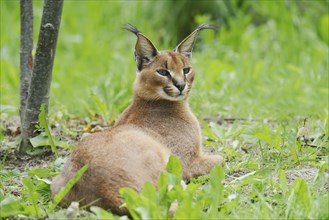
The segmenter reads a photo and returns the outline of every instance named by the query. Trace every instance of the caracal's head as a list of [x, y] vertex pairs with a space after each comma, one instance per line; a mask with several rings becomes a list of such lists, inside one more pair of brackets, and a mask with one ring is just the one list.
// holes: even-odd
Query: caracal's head
[[194, 70], [190, 62], [193, 48], [197, 34], [200, 30], [207, 29], [215, 29], [216, 27], [212, 25], [207, 25], [205, 24], [200, 26], [187, 37], [172, 51], [158, 51], [152, 42], [136, 28], [131, 25], [127, 25], [124, 29], [133, 32], [137, 37], [137, 42], [135, 48], [135, 58], [137, 65], [137, 76], [135, 82], [134, 89], [135, 95], [143, 99], [151, 101], [159, 100], [180, 101], [185, 100], [188, 96], [192, 86], [195, 74]]

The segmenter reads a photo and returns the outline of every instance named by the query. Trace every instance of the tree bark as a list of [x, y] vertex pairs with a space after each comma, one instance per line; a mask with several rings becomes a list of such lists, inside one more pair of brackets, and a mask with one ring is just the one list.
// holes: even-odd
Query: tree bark
[[29, 141], [30, 138], [36, 135], [34, 131], [38, 121], [38, 116], [40, 112], [40, 108], [41, 104], [45, 104], [46, 113], [48, 108], [50, 86], [52, 77], [52, 71], [56, 48], [57, 41], [61, 18], [63, 4], [63, 0], [44, 0], [43, 16], [42, 16], [40, 30], [35, 59], [33, 66], [32, 76], [29, 88], [25, 114], [22, 124], [22, 140], [19, 151], [22, 153], [26, 153], [31, 147]]
[[21, 123], [24, 119], [29, 87], [32, 71], [33, 60], [32, 56], [33, 42], [33, 5], [32, 0], [20, 0], [20, 20], [21, 26], [20, 43], [20, 117]]

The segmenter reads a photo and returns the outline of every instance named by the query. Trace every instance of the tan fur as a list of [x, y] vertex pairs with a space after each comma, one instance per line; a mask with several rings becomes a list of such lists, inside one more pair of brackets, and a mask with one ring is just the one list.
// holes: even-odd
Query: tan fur
[[[183, 176], [184, 180], [209, 173], [212, 168], [217, 164], [223, 165], [224, 161], [220, 155], [203, 155], [201, 148], [201, 131], [198, 121], [190, 109], [188, 103], [188, 98], [194, 78], [194, 71], [188, 57], [179, 52], [169, 51], [153, 51], [154, 55], [151, 60], [145, 63], [141, 62], [141, 70], [137, 72], [137, 76], [134, 85], [134, 96], [132, 104], [121, 114], [113, 128], [94, 134], [82, 140], [73, 152], [67, 162], [62, 173], [54, 178], [51, 187], [53, 196], [57, 194], [82, 166], [89, 164], [90, 168], [83, 176], [64, 199], [61, 204], [68, 205], [73, 201], [78, 201], [85, 205], [97, 201], [93, 204], [108, 209], [117, 214], [129, 214], [125, 208], [120, 208], [122, 201], [118, 192], [121, 187], [130, 187], [138, 191], [142, 189], [144, 183], [148, 181], [156, 184], [160, 173], [164, 171], [170, 154], [175, 154], [181, 160], [183, 168]], [[156, 72], [160, 69], [167, 69], [170, 73], [170, 77], [162, 76]], [[187, 83], [179, 96], [179, 89], [175, 86], [174, 82]], [[184, 75], [182, 70], [187, 67], [191, 68], [190, 72]]]

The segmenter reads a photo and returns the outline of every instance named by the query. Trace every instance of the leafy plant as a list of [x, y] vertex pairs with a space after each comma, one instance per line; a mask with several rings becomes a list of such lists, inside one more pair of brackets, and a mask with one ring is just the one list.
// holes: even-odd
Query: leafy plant
[[[120, 189], [120, 193], [125, 200], [125, 204], [134, 219], [141, 219], [157, 218], [165, 219], [169, 218], [180, 219], [205, 219], [216, 218], [218, 215], [218, 208], [223, 200], [223, 188], [222, 181], [224, 177], [224, 173], [223, 168], [216, 166], [211, 172], [209, 176], [210, 186], [203, 186], [196, 181], [187, 185], [182, 180], [182, 168], [179, 160], [175, 156], [171, 156], [167, 165], [167, 172], [161, 174], [158, 181], [157, 190], [155, 188], [151, 183], [146, 183], [140, 193], [137, 192], [129, 188], [124, 188]], [[207, 212], [202, 211], [207, 209]]]
[[30, 142], [33, 147], [33, 150], [29, 152], [29, 154], [34, 155], [42, 154], [44, 149], [43, 148], [47, 146], [51, 146], [51, 150], [55, 155], [57, 159], [59, 155], [57, 148], [58, 147], [72, 149], [74, 147], [62, 141], [60, 141], [58, 137], [54, 137], [52, 136], [50, 128], [48, 124], [48, 115], [45, 113], [44, 104], [42, 104], [40, 109], [40, 113], [38, 117], [39, 119], [39, 128], [42, 132], [40, 134], [30, 139]]
[[91, 209], [90, 210], [96, 215], [97, 219], [104, 219], [104, 220], [106, 219], [111, 220], [116, 219], [114, 215], [99, 207], [93, 206], [89, 208]]
[[[0, 217], [3, 218], [21, 215], [34, 217], [35, 218], [40, 218], [50, 214], [53, 214], [56, 207], [59, 203], [81, 177], [88, 168], [88, 165], [84, 165], [75, 175], [60, 191], [54, 198], [53, 202], [48, 198], [48, 201], [43, 201], [45, 197], [49, 197], [50, 195], [50, 181], [46, 179], [42, 179], [41, 177], [48, 177], [57, 174], [47, 169], [35, 169], [28, 172], [30, 177], [26, 177], [22, 179], [23, 186], [21, 192], [23, 196], [22, 198], [14, 198], [11, 196], [5, 197], [1, 195], [0, 208], [1, 210]], [[47, 193], [45, 195], [43, 192], [44, 188]]]
[[[32, 216], [34, 213], [36, 217], [39, 218], [44, 215], [44, 211], [38, 207], [38, 199], [40, 195], [36, 192], [36, 187], [29, 178], [24, 178], [22, 182], [25, 190], [24, 192], [27, 194], [26, 197], [32, 204], [33, 209], [34, 209], [32, 213], [31, 212]], [[28, 206], [25, 206], [25, 208], [26, 210]]]
[[46, 105], [42, 104], [40, 109], [39, 120], [40, 127], [44, 129], [47, 136], [49, 140], [52, 152], [55, 153], [56, 157], [58, 157], [58, 152], [55, 143], [53, 139], [47, 122], [45, 110], [45, 106]]

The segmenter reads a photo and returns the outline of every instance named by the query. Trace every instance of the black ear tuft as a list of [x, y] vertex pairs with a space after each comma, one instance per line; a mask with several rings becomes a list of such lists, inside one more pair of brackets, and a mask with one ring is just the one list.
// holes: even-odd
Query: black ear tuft
[[205, 29], [209, 29], [218, 30], [218, 28], [216, 25], [208, 24], [201, 24], [189, 35], [182, 41], [178, 45], [173, 51], [181, 53], [190, 59], [192, 55], [192, 51], [196, 40], [197, 34], [200, 31]]
[[136, 36], [140, 33], [141, 33], [137, 28], [132, 25], [128, 23], [123, 27], [122, 26], [123, 29], [131, 32], [135, 34]]
[[216, 25], [210, 24], [203, 24], [199, 25], [196, 29], [197, 30], [201, 31], [199, 30], [209, 29], [216, 30], [216, 31], [220, 28]]
[[151, 62], [158, 53], [158, 51], [151, 41], [137, 29], [137, 28], [130, 24], [126, 24], [126, 26], [122, 28], [133, 33], [137, 36], [137, 41], [135, 47], [135, 59], [137, 63], [137, 67], [139, 71], [142, 70], [143, 65]]

